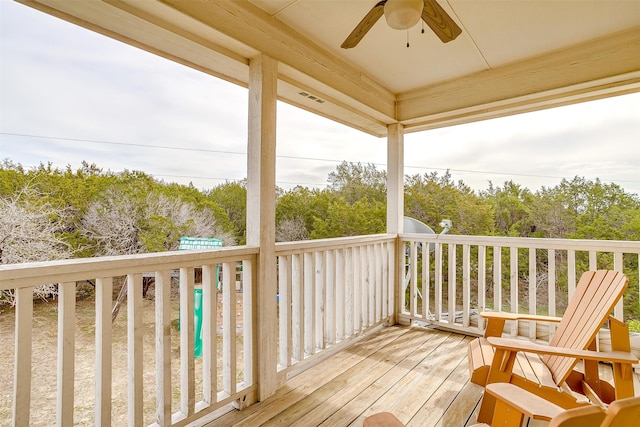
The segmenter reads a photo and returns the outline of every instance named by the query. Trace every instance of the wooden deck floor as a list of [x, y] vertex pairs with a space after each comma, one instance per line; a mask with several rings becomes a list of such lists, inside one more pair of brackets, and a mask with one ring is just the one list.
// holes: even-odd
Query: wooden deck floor
[[365, 416], [383, 411], [393, 412], [406, 426], [463, 426], [476, 421], [474, 412], [480, 401], [482, 388], [469, 382], [466, 353], [467, 345], [472, 338], [453, 333], [418, 327], [399, 327], [393, 326], [366, 338], [350, 348], [331, 357], [292, 379], [271, 398], [240, 411], [234, 410], [209, 423], [206, 427], [231, 426], [361, 426]]

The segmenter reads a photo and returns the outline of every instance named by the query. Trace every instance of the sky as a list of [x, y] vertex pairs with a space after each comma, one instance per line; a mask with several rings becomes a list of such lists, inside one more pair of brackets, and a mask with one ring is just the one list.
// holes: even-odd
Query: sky
[[[8, 159], [27, 168], [50, 162], [53, 166], [78, 168], [83, 160], [110, 171], [140, 170], [166, 182], [190, 183], [202, 190], [246, 177], [247, 113], [247, 90], [243, 88], [91, 32], [9, 0], [0, 0], [0, 159]], [[491, 182], [498, 187], [509, 179], [533, 191], [577, 176], [619, 185], [628, 192], [640, 195], [640, 93], [587, 103], [405, 135], [405, 175], [450, 171], [453, 179], [462, 181], [476, 191], [486, 190]], [[322, 188], [327, 184], [327, 177], [342, 160], [375, 164], [378, 169], [386, 169], [386, 141], [279, 102], [277, 114], [277, 185], [287, 190], [297, 185]]]

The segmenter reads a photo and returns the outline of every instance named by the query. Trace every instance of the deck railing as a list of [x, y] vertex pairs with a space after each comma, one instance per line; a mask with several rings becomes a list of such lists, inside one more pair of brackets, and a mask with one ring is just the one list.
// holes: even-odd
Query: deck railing
[[[13, 290], [16, 294], [12, 425], [28, 425], [34, 403], [32, 386], [34, 335], [33, 286], [58, 282], [57, 369], [55, 412], [59, 425], [71, 425], [78, 410], [78, 384], [81, 368], [75, 355], [83, 349], [77, 340], [76, 293], [80, 283], [88, 281], [95, 284], [95, 368], [89, 368], [93, 396], [89, 396], [96, 424], [111, 424], [183, 426], [231, 402], [251, 401], [258, 386], [256, 332], [259, 321], [255, 304], [258, 248], [241, 247], [0, 266], [0, 290]], [[484, 325], [475, 313], [486, 309], [560, 315], [583, 270], [602, 268], [621, 270], [631, 278], [628, 297], [638, 299], [638, 263], [640, 256], [640, 242], [594, 241], [409, 234], [367, 236], [276, 244], [278, 287], [273, 299], [278, 309], [278, 378], [282, 385], [288, 378], [388, 322], [410, 323], [416, 321], [457, 329], [466, 333], [480, 333]], [[125, 279], [129, 288], [125, 323], [127, 344], [114, 341], [111, 317], [113, 284]], [[194, 361], [195, 320], [190, 314], [194, 311], [195, 268], [202, 268], [203, 322], [202, 357]], [[127, 409], [123, 419], [115, 421], [115, 380], [127, 377], [124, 404]], [[143, 274], [154, 271], [155, 301], [143, 300]], [[514, 325], [511, 333], [538, 337], [544, 326]], [[113, 357], [124, 346], [126, 372], [114, 371]], [[620, 318], [638, 317], [638, 313], [625, 313], [621, 303], [614, 313]], [[144, 366], [149, 352], [156, 367]], [[152, 327], [143, 317], [150, 309]], [[2, 337], [2, 346], [8, 345], [6, 337]], [[179, 316], [179, 332], [174, 327]], [[148, 420], [149, 405], [153, 415]]]
[[276, 253], [278, 264], [278, 275], [279, 371], [283, 374], [294, 372], [321, 357], [327, 357], [329, 348], [341, 348], [340, 343], [346, 343], [388, 320], [394, 313], [395, 235], [374, 235], [370, 236], [284, 243], [277, 244]]
[[[95, 425], [143, 425], [143, 418], [147, 396], [154, 396], [142, 387], [147, 382], [143, 356], [143, 309], [143, 273], [154, 272], [155, 286], [154, 322], [155, 326], [155, 386], [155, 402], [150, 402], [155, 408], [153, 419], [157, 425], [184, 425], [230, 402], [243, 399], [255, 386], [252, 323], [252, 271], [258, 248], [227, 248], [207, 251], [188, 251], [0, 266], [0, 289], [14, 291], [16, 299], [12, 426], [30, 426], [32, 384], [33, 286], [58, 282], [57, 381], [55, 415], [57, 425], [73, 426], [74, 418], [78, 364], [76, 358], [76, 289], [79, 283], [89, 281], [95, 284], [95, 344], [94, 399]], [[128, 287], [127, 310], [127, 367], [125, 372], [112, 372], [113, 345], [124, 345], [112, 342], [112, 295], [114, 282], [124, 276]], [[194, 313], [195, 267], [202, 268], [202, 307], [203, 319], [201, 372], [196, 373], [194, 354], [194, 316], [183, 313]], [[114, 375], [127, 377], [128, 393], [126, 400], [127, 413], [124, 420], [112, 421], [112, 386]], [[177, 369], [172, 364], [172, 321], [177, 320], [171, 304], [172, 280], [179, 282], [179, 352]], [[242, 265], [243, 283], [243, 312], [237, 312], [235, 297], [236, 265]], [[217, 287], [222, 291], [222, 330], [216, 331], [216, 320], [219, 301]], [[236, 317], [242, 317], [244, 325], [242, 339], [237, 332]], [[196, 399], [195, 386], [197, 373], [201, 384], [200, 400]], [[180, 401], [171, 403], [177, 393]], [[222, 378], [219, 385], [218, 374], [221, 370]], [[53, 423], [51, 412], [47, 423]], [[177, 371], [178, 382], [172, 378]], [[244, 358], [237, 357], [242, 352]]]
[[[482, 318], [476, 316], [479, 311], [489, 310], [561, 316], [581, 274], [586, 270], [610, 269], [624, 272], [631, 279], [626, 297], [638, 302], [638, 265], [640, 257], [640, 242], [495, 237], [415, 234], [405, 234], [400, 239], [402, 248], [405, 279], [400, 294], [400, 322], [407, 322], [416, 320], [473, 333], [481, 333], [484, 327]], [[511, 334], [540, 338], [540, 334], [548, 336], [548, 328], [540, 330], [528, 322], [511, 324]], [[624, 312], [622, 299], [613, 312], [618, 319], [638, 318], [639, 312]]]

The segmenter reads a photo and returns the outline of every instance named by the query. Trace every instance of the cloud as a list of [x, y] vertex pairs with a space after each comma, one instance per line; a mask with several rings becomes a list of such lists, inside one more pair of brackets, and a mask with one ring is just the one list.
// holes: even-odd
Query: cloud
[[[19, 4], [0, 0], [1, 62], [0, 134], [0, 155], [30, 167], [48, 161], [59, 167], [78, 167], [83, 159], [109, 170], [141, 170], [168, 181], [190, 183], [203, 188], [246, 177], [246, 156], [237, 154], [247, 152], [247, 90], [59, 20]], [[605, 100], [406, 135], [405, 159], [407, 174], [451, 170], [454, 179], [462, 179], [475, 190], [487, 189], [488, 180], [498, 184], [511, 179], [532, 190], [558, 184], [562, 177], [570, 179], [576, 175], [618, 183], [628, 191], [640, 194], [640, 93]], [[387, 140], [371, 136], [283, 103], [278, 103], [277, 181], [285, 189], [297, 184], [322, 187], [327, 181], [327, 176], [341, 160], [375, 164], [385, 170]], [[24, 135], [37, 135], [49, 138], [33, 138]]]
[[448, 128], [407, 135], [407, 165], [447, 169], [452, 169], [454, 178], [460, 177], [475, 189], [484, 189], [489, 179], [497, 184], [511, 179], [533, 190], [543, 185], [552, 186], [560, 182], [561, 178], [570, 179], [575, 176], [583, 176], [588, 179], [600, 178], [604, 181], [615, 182], [632, 193], [640, 193], [640, 97], [640, 93], [608, 99]]

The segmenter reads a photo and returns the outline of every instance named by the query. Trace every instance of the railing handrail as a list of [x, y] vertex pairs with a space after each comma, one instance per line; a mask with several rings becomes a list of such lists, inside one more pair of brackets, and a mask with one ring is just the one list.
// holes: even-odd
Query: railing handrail
[[383, 243], [392, 241], [397, 238], [397, 234], [373, 234], [375, 235], [355, 236], [351, 237], [331, 238], [323, 239], [276, 243], [276, 254], [279, 256], [305, 252], [311, 249], [315, 250], [330, 249], [339, 249], [356, 245], [365, 245], [374, 242]]
[[481, 236], [446, 234], [442, 235], [432, 234], [403, 233], [399, 235], [400, 239], [408, 241], [422, 241], [448, 243], [480, 245], [489, 246], [546, 249], [571, 249], [579, 251], [592, 251], [607, 252], [622, 251], [626, 253], [636, 253], [640, 254], [640, 241], [572, 239], [546, 238], [515, 237], [493, 236]]
[[200, 266], [213, 263], [223, 263], [259, 253], [259, 247], [243, 246], [237, 246], [203, 250], [175, 251], [129, 255], [88, 258], [80, 258], [50, 261], [0, 265], [0, 290], [18, 289], [48, 283], [57, 283], [84, 280], [88, 278], [117, 276], [122, 275]]

